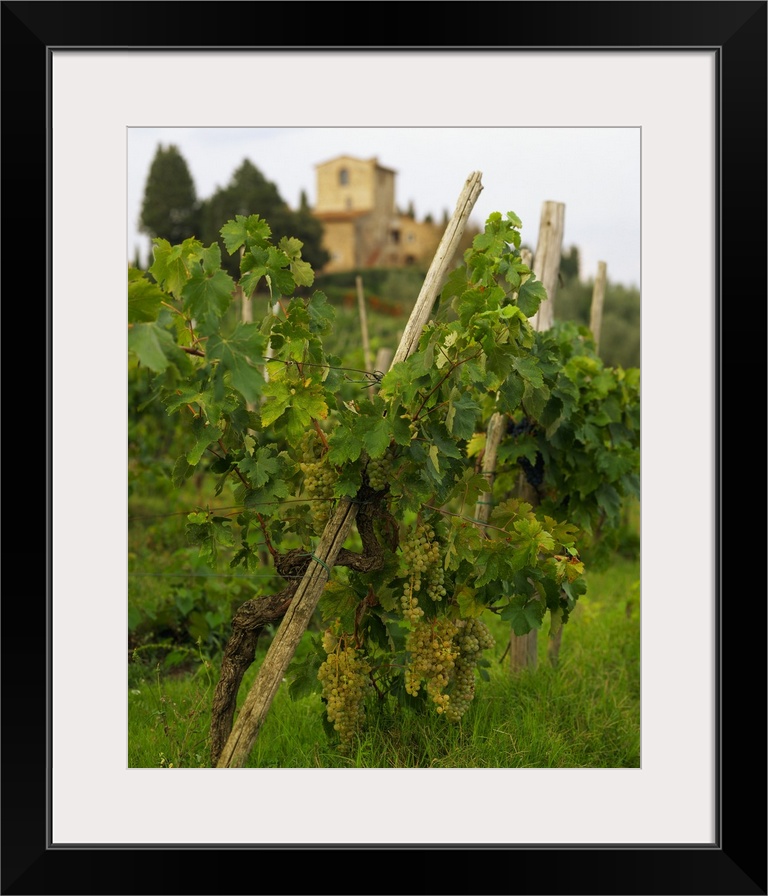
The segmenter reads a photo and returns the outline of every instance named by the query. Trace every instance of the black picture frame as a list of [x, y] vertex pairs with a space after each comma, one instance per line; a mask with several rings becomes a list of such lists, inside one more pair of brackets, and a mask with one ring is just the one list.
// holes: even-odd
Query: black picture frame
[[[765, 409], [748, 413], [765, 380], [766, 174], [766, 2], [692, 2], [520, 2], [503, 6], [480, 3], [426, 8], [408, 28], [409, 44], [297, 45], [268, 47], [273, 50], [515, 49], [515, 26], [503, 24], [509, 12], [542, 42], [525, 50], [570, 49], [713, 49], [718, 58], [718, 218], [720, 253], [717, 265], [717, 553], [717, 808], [716, 841], [709, 846], [629, 844], [618, 846], [559, 845], [464, 847], [448, 845], [250, 847], [129, 845], [60, 848], [50, 843], [50, 615], [52, 599], [50, 485], [51, 462], [50, 367], [46, 365], [46, 573], [41, 590], [7, 588], [2, 607], [3, 633], [2, 894], [284, 893], [624, 894], [714, 896], [766, 895], [766, 616], [763, 556], [764, 509], [756, 505], [756, 470], [765, 469], [762, 435]], [[282, 4], [2, 2], [4, 220], [9, 234], [39, 233], [44, 219], [50, 249], [50, 54], [57, 48], [129, 49], [250, 49], [249, 34], [267, 34], [282, 43], [286, 35], [324, 35], [343, 7], [303, 4], [287, 11]], [[468, 46], [421, 43], [419, 37], [437, 11]], [[9, 298], [14, 287], [29, 293], [29, 270], [7, 262], [3, 272]], [[378, 15], [375, 37], [402, 35], [403, 17]], [[723, 435], [739, 439], [739, 464], [733, 469], [723, 454]], [[39, 569], [39, 550], [20, 541], [20, 555]], [[14, 320], [11, 339], [24, 330], [24, 315], [8, 308]], [[50, 255], [46, 281], [48, 322], [51, 314]], [[46, 358], [51, 356], [50, 327], [46, 327]], [[483, 41], [503, 36], [511, 42], [485, 45]], [[173, 813], [173, 806], [152, 806], [147, 810]], [[374, 4], [374, 11], [393, 10], [392, 4]], [[8, 185], [23, 182], [22, 196]], [[40, 273], [33, 291], [41, 295]]]

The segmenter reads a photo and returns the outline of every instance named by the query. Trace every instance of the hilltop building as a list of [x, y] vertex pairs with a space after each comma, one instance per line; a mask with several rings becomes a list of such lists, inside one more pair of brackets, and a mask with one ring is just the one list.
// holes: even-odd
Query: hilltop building
[[395, 203], [395, 170], [380, 165], [377, 158], [359, 159], [345, 154], [315, 165], [317, 180], [317, 198], [313, 213], [324, 225], [323, 245], [332, 256], [323, 273], [378, 267], [398, 267], [430, 263], [443, 235], [444, 227], [428, 221], [419, 222], [409, 215], [398, 213]]

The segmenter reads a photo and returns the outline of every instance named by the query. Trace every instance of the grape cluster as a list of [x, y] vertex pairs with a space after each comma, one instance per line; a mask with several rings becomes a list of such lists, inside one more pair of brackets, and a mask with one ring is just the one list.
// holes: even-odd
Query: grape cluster
[[442, 715], [449, 707], [450, 699], [445, 690], [449, 683], [458, 653], [454, 640], [457, 630], [455, 623], [444, 615], [431, 620], [420, 620], [409, 633], [406, 640], [406, 649], [410, 654], [410, 662], [405, 671], [405, 688], [409, 694], [416, 696], [421, 690], [422, 682], [426, 682], [426, 692], [436, 707], [436, 711]]
[[447, 592], [444, 586], [444, 573], [441, 547], [433, 526], [427, 523], [419, 523], [409, 537], [402, 542], [403, 561], [407, 570], [407, 578], [401, 598], [401, 608], [406, 619], [414, 625], [424, 616], [424, 611], [419, 605], [419, 595], [423, 590], [433, 602], [441, 601]]
[[449, 704], [446, 709], [446, 717], [450, 721], [456, 722], [461, 719], [473, 700], [475, 692], [475, 671], [478, 660], [483, 650], [492, 648], [495, 643], [486, 623], [475, 617], [456, 621], [457, 633], [454, 640], [457, 650], [454, 666]]
[[327, 718], [339, 736], [341, 751], [347, 751], [351, 745], [355, 735], [361, 728], [365, 718], [365, 700], [371, 686], [370, 674], [371, 666], [366, 656], [349, 643], [344, 635], [338, 636], [330, 628], [324, 633], [322, 643], [327, 656], [319, 668], [317, 677], [322, 686], [322, 696], [325, 701]]
[[429, 620], [420, 620], [409, 633], [406, 640], [406, 649], [410, 655], [410, 660], [405, 672], [405, 688], [408, 693], [415, 696], [420, 692], [422, 684], [426, 682], [426, 691], [438, 714], [442, 714], [448, 721], [458, 722], [468, 709], [475, 695], [475, 671], [482, 651], [493, 647], [495, 642], [486, 624], [477, 618], [451, 620], [444, 616]]
[[392, 466], [393, 454], [389, 448], [381, 458], [371, 458], [367, 465], [366, 471], [370, 487], [375, 491], [382, 491], [388, 486], [390, 473]]
[[516, 421], [510, 418], [507, 428], [508, 434], [514, 437], [520, 435], [524, 435], [533, 430], [534, 426], [527, 416], [523, 416], [520, 421]]
[[532, 464], [527, 458], [521, 457], [519, 461], [521, 467], [529, 484], [535, 488], [539, 488], [543, 482], [544, 478], [544, 459], [541, 453], [537, 452], [535, 464]]
[[303, 460], [299, 462], [299, 466], [304, 476], [304, 488], [308, 496], [312, 501], [311, 519], [313, 531], [317, 534], [321, 534], [330, 516], [332, 502], [334, 498], [333, 492], [338, 476], [337, 472], [333, 466], [324, 459], [319, 441], [314, 434], [310, 432], [303, 437], [300, 444], [300, 449]]

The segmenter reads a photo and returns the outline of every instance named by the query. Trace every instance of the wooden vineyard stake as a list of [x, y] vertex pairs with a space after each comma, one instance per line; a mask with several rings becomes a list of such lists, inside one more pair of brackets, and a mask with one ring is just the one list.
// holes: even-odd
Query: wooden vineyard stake
[[595, 350], [599, 355], [599, 348], [602, 320], [602, 316], [607, 279], [606, 275], [607, 267], [605, 261], [599, 261], [598, 266], [597, 275], [594, 284], [590, 315], [590, 327], [595, 343]]
[[[530, 266], [546, 290], [548, 298], [542, 304], [530, 322], [535, 330], [542, 331], [552, 327], [554, 320], [554, 298], [558, 282], [564, 229], [565, 204], [551, 201], [543, 202], [535, 257], [532, 265], [529, 253], [521, 252], [522, 260]], [[510, 672], [514, 674], [523, 668], [536, 668], [538, 655], [537, 629], [533, 629], [526, 635], [518, 636], [512, 631], [510, 635], [509, 650]], [[488, 477], [491, 487], [495, 473], [497, 449], [506, 427], [506, 418], [497, 413], [492, 416], [488, 426], [482, 464], [482, 473]], [[477, 503], [474, 517], [484, 522], [488, 520], [492, 492], [487, 492]], [[522, 498], [532, 504], [536, 504], [536, 497], [521, 473], [518, 489]]]

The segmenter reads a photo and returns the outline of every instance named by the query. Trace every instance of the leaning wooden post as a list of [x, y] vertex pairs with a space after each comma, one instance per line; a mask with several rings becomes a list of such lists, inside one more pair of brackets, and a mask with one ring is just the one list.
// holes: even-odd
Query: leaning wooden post
[[424, 282], [391, 364], [393, 365], [404, 360], [415, 351], [424, 326], [428, 321], [435, 301], [443, 285], [443, 281], [453, 258], [458, 249], [468, 218], [482, 189], [481, 172], [474, 172], [467, 178], [453, 215], [446, 228]]
[[[217, 762], [217, 768], [242, 767], [250, 753], [275, 695], [315, 610], [343, 544], [350, 533], [357, 513], [357, 504], [346, 498], [340, 500], [324, 531], [301, 581], [234, 724]], [[482, 189], [481, 172], [473, 172], [468, 178], [460, 195], [455, 211], [433, 260], [392, 363], [406, 359], [418, 347], [418, 338], [431, 313], [449, 264], [456, 251], [470, 213]]]
[[599, 346], [604, 300], [606, 288], [606, 275], [607, 267], [605, 261], [599, 261], [596, 279], [594, 284], [590, 318], [590, 329], [593, 335], [595, 343], [595, 349], [599, 354]]
[[[546, 200], [542, 208], [537, 246], [532, 267], [547, 292], [547, 299], [542, 302], [536, 314], [531, 320], [533, 328], [538, 331], [543, 331], [551, 328], [554, 322], [554, 299], [558, 283], [564, 230], [564, 220], [565, 204]], [[537, 630], [533, 629], [526, 635], [518, 636], [512, 631], [510, 635], [509, 651], [510, 655], [510, 671], [513, 675], [523, 668], [535, 668], [538, 660], [538, 643]], [[532, 504], [538, 503], [535, 494], [524, 478], [521, 482], [522, 496]]]

